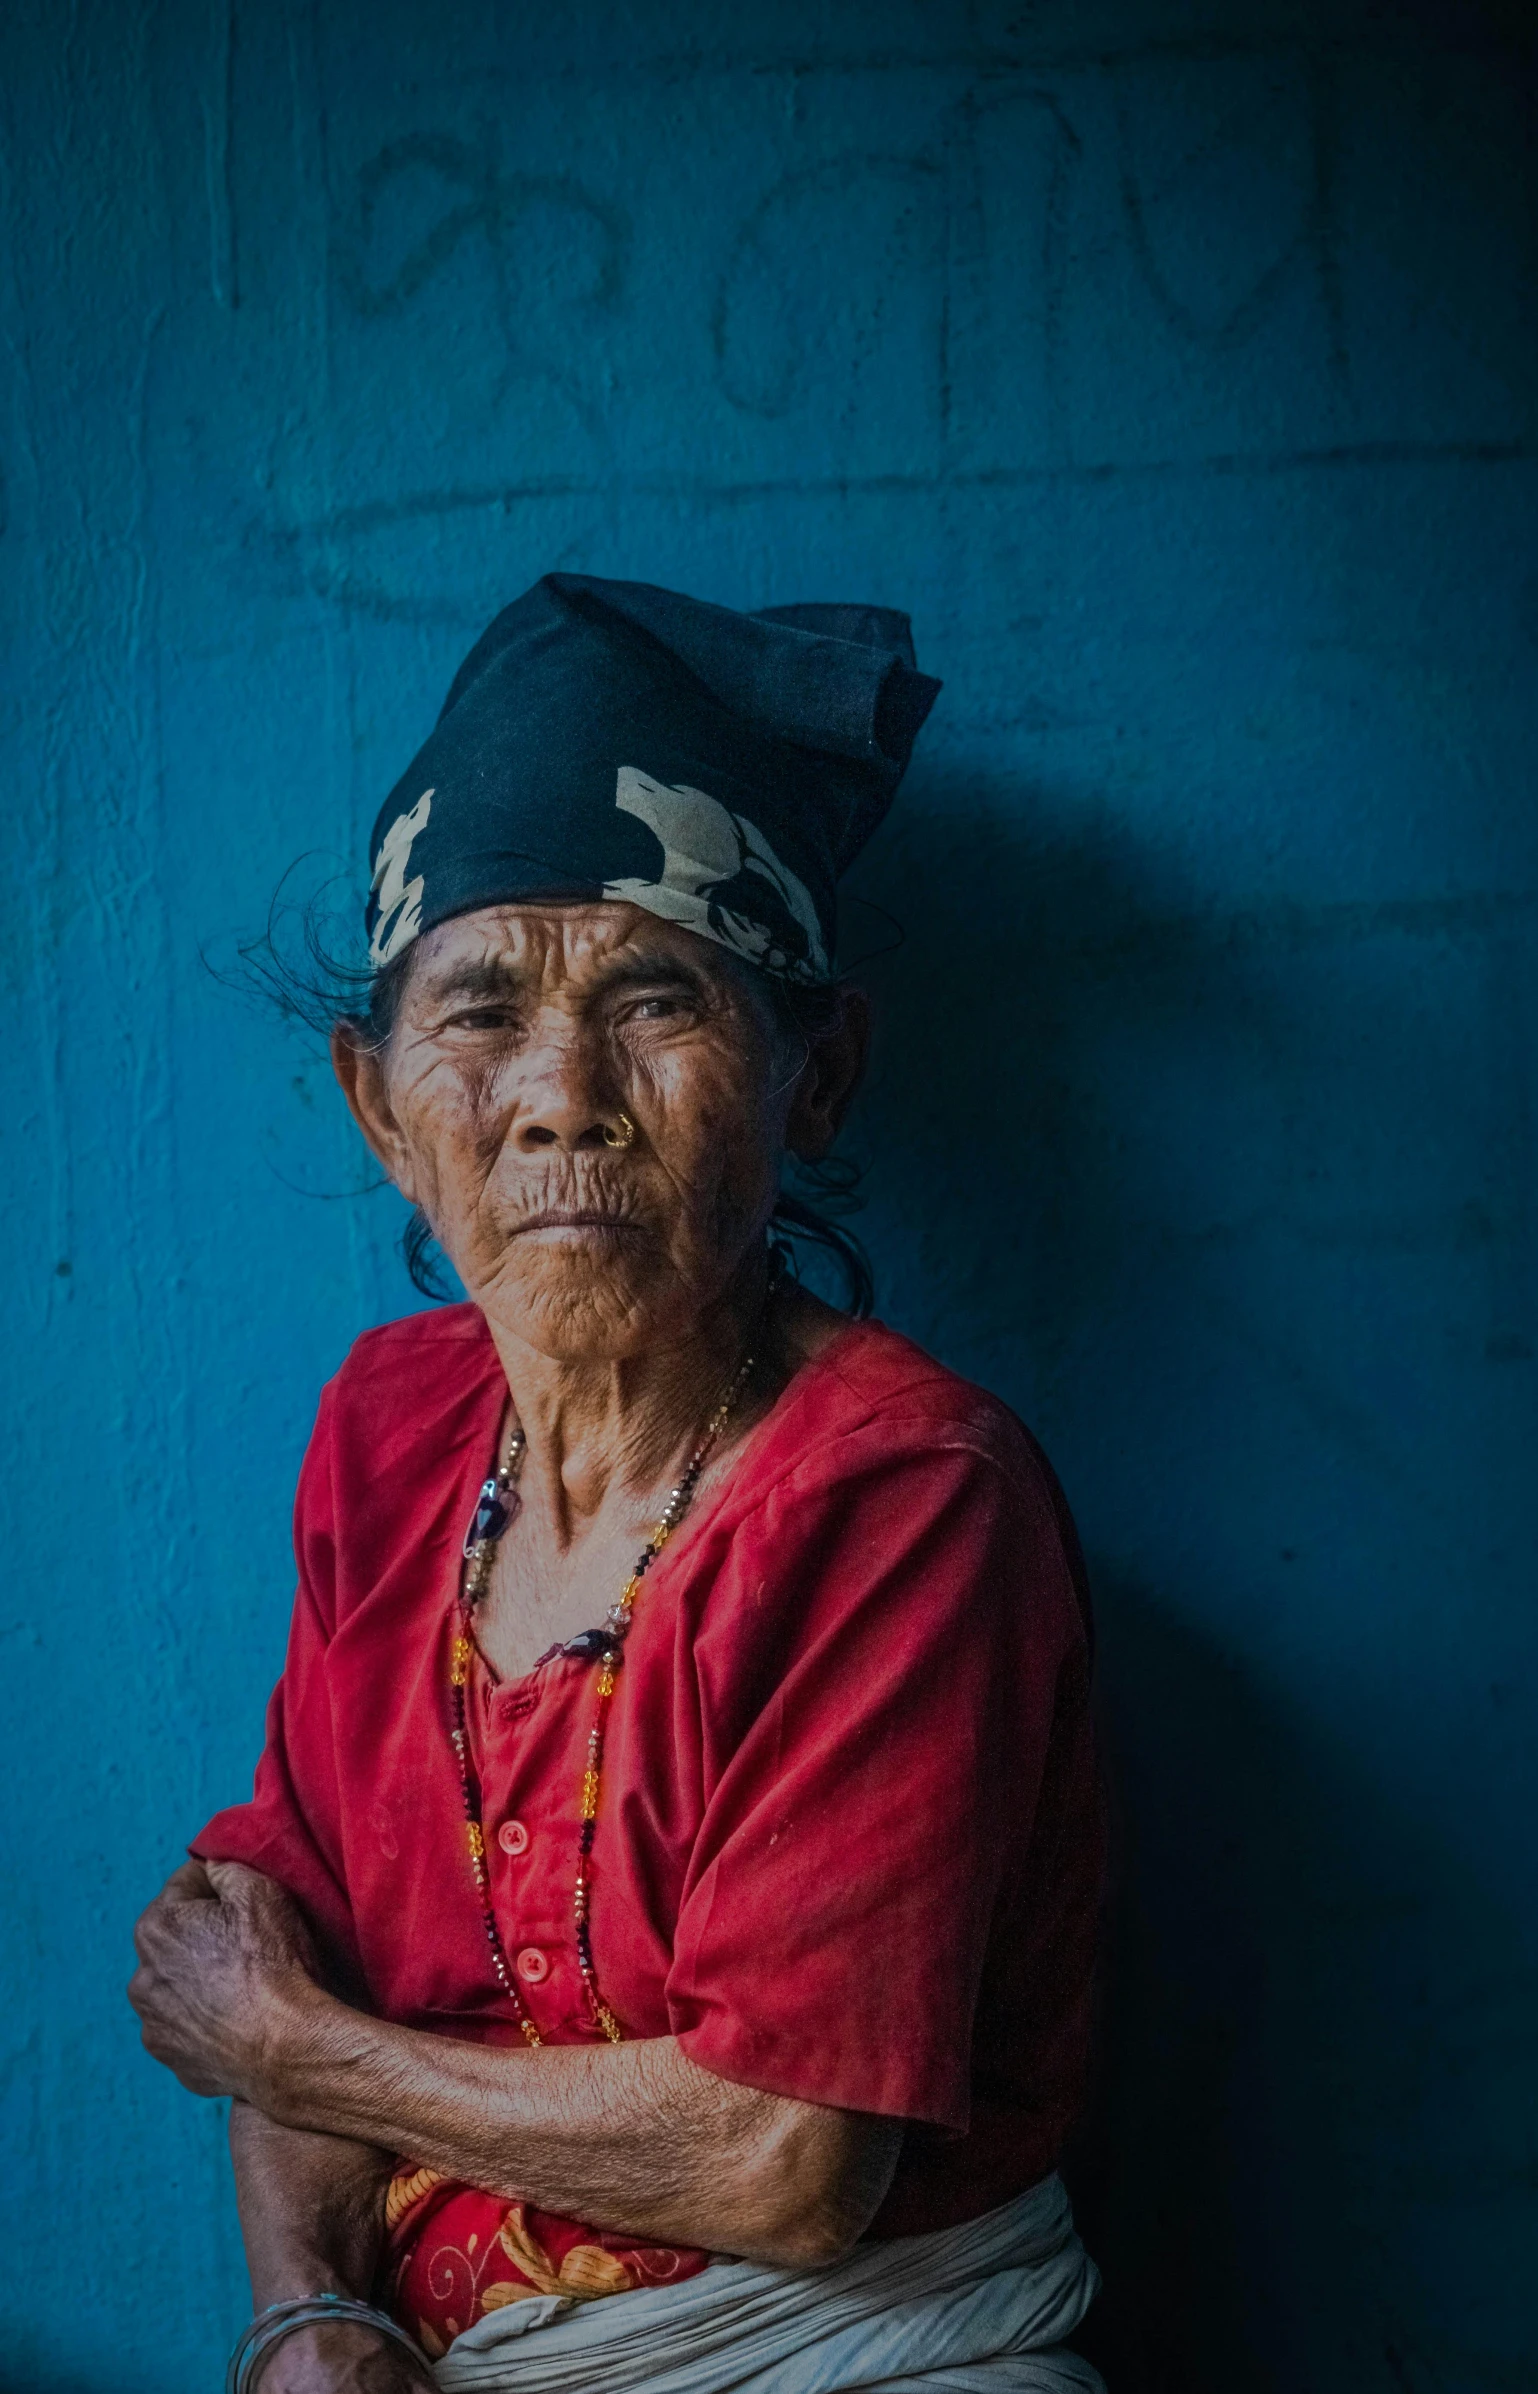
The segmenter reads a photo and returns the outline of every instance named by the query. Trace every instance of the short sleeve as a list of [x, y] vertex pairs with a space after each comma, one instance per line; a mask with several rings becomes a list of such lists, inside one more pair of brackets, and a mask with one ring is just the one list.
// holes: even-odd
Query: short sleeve
[[356, 1940], [343, 1875], [343, 1842], [325, 1659], [335, 1619], [336, 1550], [330, 1465], [333, 1390], [325, 1391], [301, 1472], [295, 1506], [295, 1547], [298, 1582], [284, 1669], [268, 1705], [264, 1750], [258, 1763], [252, 1799], [215, 1814], [189, 1847], [199, 1859], [237, 1861], [263, 1872], [286, 1888], [300, 1905], [334, 1965], [347, 1980], [357, 1978]]
[[[739, 1530], [709, 1613], [721, 1619], [757, 1608], [777, 1649], [758, 1714], [728, 1747], [709, 1797], [680, 1910], [667, 1993], [672, 2028], [691, 2059], [723, 2077], [793, 2097], [965, 2131], [968, 2123], [971, 2032], [992, 1920], [1024, 1871], [1066, 1669], [1082, 1688], [1084, 1624], [1058, 1509], [1023, 1437], [1006, 1447], [965, 1425], [873, 1420], [818, 1454], [782, 1482]], [[708, 1620], [701, 1635], [702, 1686], [710, 1671]]]

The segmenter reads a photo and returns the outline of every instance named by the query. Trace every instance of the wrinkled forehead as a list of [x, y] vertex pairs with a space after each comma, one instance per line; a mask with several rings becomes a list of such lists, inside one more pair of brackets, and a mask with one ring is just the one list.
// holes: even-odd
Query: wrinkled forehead
[[740, 997], [753, 994], [749, 971], [719, 944], [628, 901], [577, 901], [495, 905], [458, 916], [422, 935], [415, 946], [410, 973], [411, 990], [427, 999], [462, 988], [499, 986], [549, 994], [594, 990], [618, 980], [665, 979]]

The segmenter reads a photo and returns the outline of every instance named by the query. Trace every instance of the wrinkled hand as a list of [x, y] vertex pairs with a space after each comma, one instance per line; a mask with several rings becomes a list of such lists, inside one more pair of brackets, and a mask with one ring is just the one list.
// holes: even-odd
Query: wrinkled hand
[[259, 2104], [285, 2028], [306, 1998], [314, 1999], [318, 1972], [313, 1944], [299, 1910], [284, 1890], [262, 1874], [238, 1864], [188, 1862], [175, 1872], [135, 1926], [135, 1945], [140, 1965], [128, 1987], [129, 1999], [140, 2018], [143, 2045], [193, 2092], [206, 2095], [238, 2095]]
[[278, 2346], [259, 2374], [262, 2394], [430, 2394], [432, 2380], [425, 2362], [418, 2364], [396, 2344], [363, 2326], [337, 2324], [301, 2332]]

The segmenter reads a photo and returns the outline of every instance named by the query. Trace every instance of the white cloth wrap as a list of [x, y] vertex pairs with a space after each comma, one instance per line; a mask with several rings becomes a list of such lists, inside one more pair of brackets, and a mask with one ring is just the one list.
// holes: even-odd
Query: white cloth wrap
[[1061, 2347], [1092, 2301], [1100, 2280], [1073, 2227], [1067, 2192], [1054, 2174], [1002, 2208], [952, 2229], [857, 2246], [847, 2259], [823, 2270], [800, 2272], [721, 2260], [688, 2281], [590, 2300], [537, 2295], [485, 2316], [457, 2338], [434, 2372], [445, 2394], [732, 2394], [838, 2394], [931, 2388], [961, 2394], [1104, 2394], [1103, 2381], [1087, 2363]]

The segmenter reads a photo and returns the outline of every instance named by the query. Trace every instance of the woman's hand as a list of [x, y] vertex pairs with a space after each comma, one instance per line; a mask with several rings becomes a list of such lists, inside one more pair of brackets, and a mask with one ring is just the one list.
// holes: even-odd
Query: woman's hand
[[189, 1862], [176, 1870], [135, 1926], [139, 1967], [129, 1985], [129, 1999], [140, 2017], [143, 2045], [192, 2091], [205, 2095], [237, 2095], [259, 2103], [281, 2036], [294, 2011], [317, 1997], [315, 1949], [298, 1909], [283, 1889], [260, 1873], [238, 1864]]
[[[230, 2147], [255, 2311], [325, 2293], [371, 2299], [380, 2282], [386, 2188], [394, 2166], [393, 2156], [369, 2145], [284, 2128], [239, 2100], [230, 2107]], [[296, 2333], [275, 2347], [260, 2371], [260, 2394], [410, 2394], [429, 2385], [425, 2363], [416, 2363], [396, 2342], [362, 2323], [331, 2321]]]
[[426, 2362], [417, 2363], [395, 2342], [358, 2323], [335, 2323], [301, 2331], [278, 2346], [260, 2371], [261, 2394], [429, 2394], [433, 2383]]

